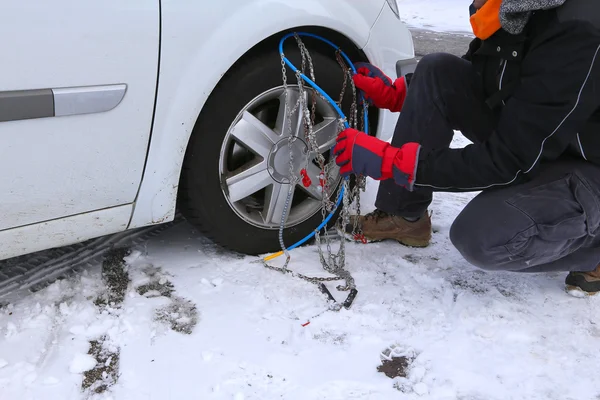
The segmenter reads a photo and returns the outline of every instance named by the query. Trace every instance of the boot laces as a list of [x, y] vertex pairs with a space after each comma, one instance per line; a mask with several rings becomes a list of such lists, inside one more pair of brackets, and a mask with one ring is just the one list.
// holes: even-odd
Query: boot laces
[[372, 212], [365, 215], [365, 220], [373, 220], [377, 221], [381, 219], [385, 218], [389, 216], [389, 214], [385, 212], [378, 209], [376, 209], [376, 210]]

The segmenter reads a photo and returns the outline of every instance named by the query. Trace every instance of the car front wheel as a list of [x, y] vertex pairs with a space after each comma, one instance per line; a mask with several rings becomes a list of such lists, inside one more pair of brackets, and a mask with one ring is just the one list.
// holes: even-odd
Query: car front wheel
[[[293, 71], [287, 71], [287, 86], [283, 85], [281, 58], [275, 50], [264, 54], [245, 58], [235, 66], [222, 78], [205, 105], [192, 134], [185, 158], [180, 187], [180, 209], [187, 219], [216, 242], [231, 250], [254, 255], [280, 250], [279, 229], [286, 208], [283, 241], [288, 246], [303, 238], [316, 228], [324, 218], [322, 198], [323, 194], [319, 179], [321, 169], [317, 161], [320, 153], [328, 163], [331, 156], [330, 152], [339, 131], [339, 119], [334, 107], [311, 90], [306, 91], [306, 104], [315, 104], [314, 127], [317, 151], [312, 150], [306, 137], [300, 109], [292, 110], [300, 95]], [[332, 48], [329, 52], [322, 50], [312, 53], [317, 83], [336, 101], [342, 91], [344, 76]], [[329, 190], [330, 200], [334, 201], [342, 180], [336, 167], [330, 171], [328, 185], [336, 190]], [[352, 90], [348, 81], [341, 107], [347, 115], [352, 99]], [[300, 55], [295, 45], [286, 50], [286, 55], [291, 61], [300, 65]], [[312, 183], [306, 187], [301, 179], [303, 168], [307, 173]], [[296, 185], [290, 187], [290, 170], [299, 179]]]

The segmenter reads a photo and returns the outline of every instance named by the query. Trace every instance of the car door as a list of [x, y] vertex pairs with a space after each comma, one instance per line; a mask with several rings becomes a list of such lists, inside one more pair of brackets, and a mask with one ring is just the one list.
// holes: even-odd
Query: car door
[[20, 0], [0, 2], [0, 165], [0, 230], [16, 227], [131, 203], [135, 200], [143, 170], [151, 127], [156, 92], [160, 31], [159, 0]]

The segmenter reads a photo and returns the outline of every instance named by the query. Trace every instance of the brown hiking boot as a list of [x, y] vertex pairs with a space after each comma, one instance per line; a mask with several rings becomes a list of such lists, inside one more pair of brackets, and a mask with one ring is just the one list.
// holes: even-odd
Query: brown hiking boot
[[576, 292], [589, 295], [594, 295], [600, 292], [600, 264], [595, 270], [587, 272], [570, 272], [565, 279], [566, 288], [568, 292]]
[[430, 216], [426, 213], [425, 216], [414, 222], [408, 221], [402, 217], [388, 214], [380, 210], [377, 210], [364, 216], [358, 216], [358, 228], [368, 241], [372, 241], [395, 240], [404, 245], [415, 247], [427, 247], [431, 239], [432, 229]]

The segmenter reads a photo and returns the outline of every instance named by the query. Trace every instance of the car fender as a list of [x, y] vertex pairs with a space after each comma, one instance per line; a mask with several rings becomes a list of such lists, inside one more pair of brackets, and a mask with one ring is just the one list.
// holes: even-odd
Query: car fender
[[232, 65], [249, 50], [264, 39], [280, 32], [302, 26], [317, 26], [327, 28], [343, 34], [360, 48], [367, 44], [370, 30], [386, 2], [382, 0], [375, 5], [371, 2], [351, 2], [340, 0], [291, 2], [284, 0], [263, 0], [253, 1], [231, 0], [227, 2], [184, 2], [180, 0], [167, 0], [162, 2], [160, 67], [155, 114], [145, 169], [129, 227], [133, 228], [170, 221], [174, 218], [179, 178], [188, 142], [194, 126], [204, 104], [221, 78]]

